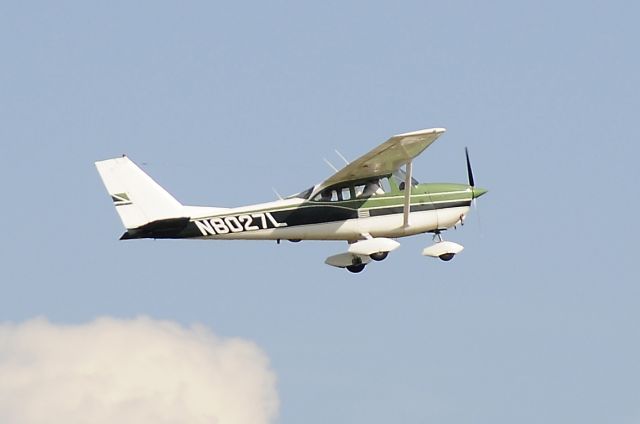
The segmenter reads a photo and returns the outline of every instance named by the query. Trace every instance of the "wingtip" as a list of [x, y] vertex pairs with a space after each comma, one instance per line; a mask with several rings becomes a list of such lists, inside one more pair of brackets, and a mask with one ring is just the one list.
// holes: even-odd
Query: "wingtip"
[[400, 137], [427, 134], [441, 134], [447, 131], [446, 130], [445, 128], [430, 128], [428, 129], [424, 129], [416, 131], [404, 133], [402, 134], [398, 134], [397, 137]]
[[96, 161], [94, 163], [96, 166], [104, 162], [110, 162], [116, 160], [125, 159], [131, 161], [131, 160], [126, 154], [122, 154], [122, 155], [114, 157], [108, 159], [104, 159]]

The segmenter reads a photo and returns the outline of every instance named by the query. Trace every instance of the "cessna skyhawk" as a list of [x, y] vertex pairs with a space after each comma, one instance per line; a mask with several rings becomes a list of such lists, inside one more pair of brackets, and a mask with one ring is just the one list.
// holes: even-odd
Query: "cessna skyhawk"
[[347, 251], [327, 258], [325, 263], [357, 273], [373, 260], [380, 261], [400, 246], [393, 238], [433, 232], [435, 244], [424, 249], [422, 254], [447, 261], [463, 250], [463, 246], [442, 239], [441, 232], [463, 223], [473, 201], [488, 191], [475, 186], [469, 156], [465, 149], [469, 184], [437, 183], [419, 184], [412, 176], [412, 161], [446, 131], [442, 128], [433, 128], [396, 135], [366, 154], [348, 164], [329, 178], [295, 195], [272, 202], [232, 208], [184, 206], [153, 180], [126, 156], [96, 162], [96, 166], [126, 230], [120, 239], [200, 239], [291, 240], [343, 240], [349, 243]]

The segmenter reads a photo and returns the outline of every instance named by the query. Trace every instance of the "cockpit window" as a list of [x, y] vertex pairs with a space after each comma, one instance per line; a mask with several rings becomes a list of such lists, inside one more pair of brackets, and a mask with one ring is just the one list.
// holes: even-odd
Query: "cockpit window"
[[355, 185], [352, 183], [348, 185], [329, 188], [323, 190], [314, 196], [312, 200], [319, 202], [327, 202], [346, 201], [358, 199], [365, 199], [374, 196], [382, 195], [391, 191], [387, 178], [386, 177], [382, 179], [373, 179]]
[[338, 193], [333, 189], [324, 189], [312, 199], [315, 201], [324, 202], [337, 201], [338, 199]]

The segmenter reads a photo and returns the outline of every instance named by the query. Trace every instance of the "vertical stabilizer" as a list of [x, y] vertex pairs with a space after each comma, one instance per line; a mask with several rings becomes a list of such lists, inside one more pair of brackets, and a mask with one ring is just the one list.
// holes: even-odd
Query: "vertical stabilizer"
[[95, 164], [105, 186], [113, 201], [120, 218], [127, 229], [133, 229], [154, 221], [165, 219], [182, 217], [184, 206], [158, 184], [127, 157], [122, 157], [96, 162]]

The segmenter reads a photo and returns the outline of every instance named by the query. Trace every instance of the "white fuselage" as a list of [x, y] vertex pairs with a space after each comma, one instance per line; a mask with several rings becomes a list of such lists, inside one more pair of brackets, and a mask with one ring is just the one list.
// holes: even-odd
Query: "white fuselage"
[[[357, 218], [331, 222], [293, 226], [289, 227], [284, 225], [273, 228], [258, 229], [253, 231], [242, 231], [235, 221], [239, 218], [254, 216], [256, 224], [263, 214], [255, 211], [295, 209], [305, 202], [300, 199], [290, 199], [274, 202], [224, 210], [224, 217], [212, 218], [210, 214], [194, 220], [210, 225], [209, 221], [213, 220], [225, 230], [223, 234], [216, 230], [214, 235], [201, 225], [202, 239], [275, 240], [283, 239], [296, 240], [360, 240], [365, 233], [375, 237], [403, 237], [452, 227], [460, 222], [468, 212], [469, 206], [464, 206], [424, 211], [410, 213], [409, 226], [404, 226], [403, 214], [399, 213], [380, 216], [361, 217]], [[241, 219], [241, 225], [252, 225]]]

